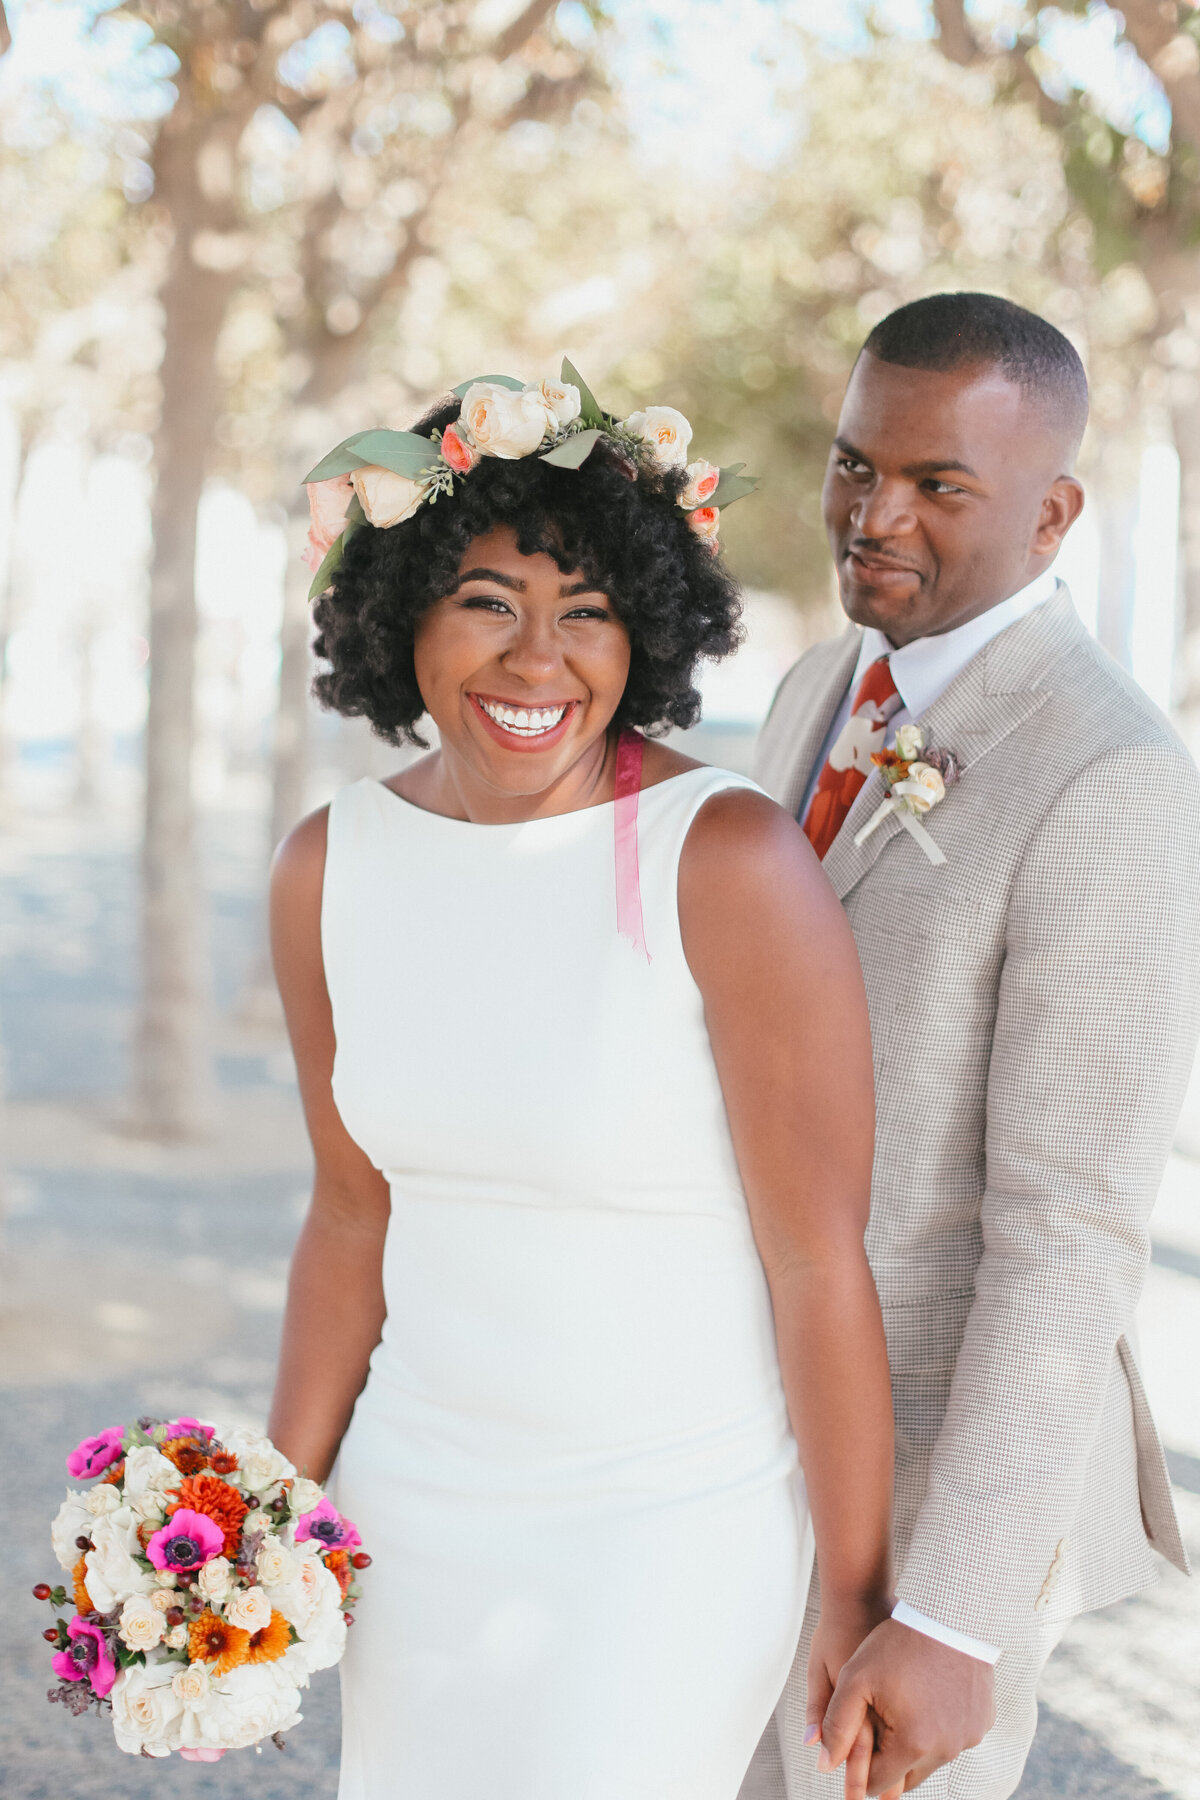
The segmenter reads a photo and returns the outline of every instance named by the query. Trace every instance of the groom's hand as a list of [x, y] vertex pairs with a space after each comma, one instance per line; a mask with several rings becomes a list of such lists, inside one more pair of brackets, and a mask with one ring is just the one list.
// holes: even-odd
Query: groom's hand
[[912, 1789], [945, 1763], [979, 1743], [995, 1721], [994, 1670], [990, 1664], [949, 1647], [890, 1618], [876, 1627], [842, 1668], [821, 1729], [820, 1769], [836, 1768], [854, 1747], [866, 1708], [875, 1721], [875, 1751], [871, 1761], [867, 1792], [877, 1796], [895, 1788]]

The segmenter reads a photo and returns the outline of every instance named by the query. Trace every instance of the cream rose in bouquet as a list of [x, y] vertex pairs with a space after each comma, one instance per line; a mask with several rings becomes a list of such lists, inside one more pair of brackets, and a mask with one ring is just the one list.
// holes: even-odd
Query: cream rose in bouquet
[[208, 1761], [282, 1733], [300, 1721], [300, 1695], [314, 1672], [339, 1662], [360, 1590], [356, 1576], [371, 1563], [354, 1525], [264, 1437], [238, 1427], [225, 1431], [186, 1416], [172, 1420], [145, 1418], [84, 1440], [67, 1460], [68, 1473], [94, 1486], [69, 1490], [51, 1526], [51, 1544], [70, 1585], [38, 1584], [32, 1592], [60, 1615], [42, 1634], [55, 1648], [51, 1664], [59, 1682], [47, 1695], [73, 1712], [110, 1709], [117, 1745], [131, 1754]]

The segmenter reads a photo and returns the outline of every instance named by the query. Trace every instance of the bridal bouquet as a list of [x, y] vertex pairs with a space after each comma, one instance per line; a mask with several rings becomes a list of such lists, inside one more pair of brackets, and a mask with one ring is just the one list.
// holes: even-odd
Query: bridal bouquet
[[73, 1612], [45, 1630], [59, 1684], [47, 1696], [75, 1713], [110, 1708], [117, 1745], [130, 1754], [212, 1761], [229, 1750], [273, 1738], [300, 1721], [299, 1696], [314, 1672], [339, 1662], [359, 1590], [355, 1574], [370, 1564], [355, 1526], [341, 1516], [316, 1483], [302, 1477], [266, 1438], [242, 1428], [221, 1431], [187, 1416], [165, 1422], [147, 1417], [84, 1440], [66, 1460], [69, 1475], [95, 1484], [68, 1492], [51, 1528], [54, 1552], [70, 1579], [69, 1587], [38, 1583], [34, 1597]]

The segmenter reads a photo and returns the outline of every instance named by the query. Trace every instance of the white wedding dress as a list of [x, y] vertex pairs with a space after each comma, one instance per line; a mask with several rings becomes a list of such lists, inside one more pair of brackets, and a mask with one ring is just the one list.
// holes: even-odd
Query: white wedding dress
[[699, 806], [740, 777], [698, 768], [642, 792], [638, 830], [647, 961], [615, 929], [613, 804], [515, 825], [485, 827], [425, 812], [370, 779], [339, 792], [330, 812], [321, 933], [337, 1041], [334, 1093], [347, 1128], [389, 1180], [393, 1205], [383, 1260], [388, 1320], [339, 1458], [337, 1497], [373, 1556], [343, 1665], [342, 1800], [732, 1800], [785, 1682], [799, 1633], [812, 1558], [807, 1508], [783, 1400], [767, 1284], [754, 1243], [698, 992], [682, 952], [675, 892], [680, 848]]

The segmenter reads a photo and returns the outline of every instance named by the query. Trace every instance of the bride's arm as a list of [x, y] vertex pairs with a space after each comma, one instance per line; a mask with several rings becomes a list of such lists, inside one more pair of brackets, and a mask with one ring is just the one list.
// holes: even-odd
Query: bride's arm
[[316, 1168], [312, 1201], [292, 1259], [280, 1360], [269, 1426], [270, 1437], [304, 1474], [323, 1482], [332, 1465], [383, 1325], [382, 1252], [389, 1211], [388, 1184], [346, 1132], [331, 1091], [335, 1039], [321, 951], [320, 918], [328, 812], [324, 809], [302, 822], [281, 845], [273, 866], [271, 888], [271, 941], [276, 977], [284, 1006]]
[[[864, 1249], [874, 1143], [873, 1073], [866, 999], [853, 937], [839, 902], [798, 825], [772, 802], [748, 790], [729, 790], [703, 806], [686, 840], [680, 866], [679, 907], [685, 953], [699, 987], [757, 1243], [771, 1291], [783, 1384], [804, 1473], [815, 1534], [823, 1615], [810, 1665], [809, 1721], [820, 1720], [841, 1664], [891, 1608], [890, 1526], [893, 1472], [893, 1415], [880, 1305]], [[861, 1749], [848, 1792], [866, 1791]]]

